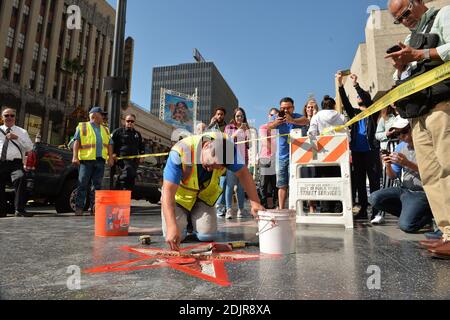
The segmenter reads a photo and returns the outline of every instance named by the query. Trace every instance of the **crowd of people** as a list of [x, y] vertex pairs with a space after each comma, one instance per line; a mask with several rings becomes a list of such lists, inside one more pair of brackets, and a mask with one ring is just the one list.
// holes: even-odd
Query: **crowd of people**
[[[269, 108], [267, 123], [260, 127], [259, 167], [261, 179], [255, 182], [249, 170], [250, 127], [246, 112], [243, 108], [235, 108], [228, 124], [225, 108], [217, 107], [209, 125], [201, 123], [196, 127], [195, 134], [182, 139], [172, 148], [165, 167], [161, 199], [163, 227], [166, 240], [172, 249], [177, 250], [189, 233], [193, 233], [202, 241], [212, 241], [216, 238], [218, 217], [229, 219], [246, 217], [246, 196], [250, 202], [251, 214], [256, 217], [258, 211], [267, 208], [285, 209], [289, 194], [290, 176], [290, 132], [297, 129], [313, 139], [331, 128], [341, 126], [369, 108], [374, 103], [370, 94], [361, 87], [356, 74], [350, 74], [350, 80], [357, 94], [356, 106], [351, 104], [344, 86], [344, 74], [338, 70], [336, 77], [345, 115], [338, 111], [335, 99], [326, 95], [320, 105], [312, 97], [305, 103], [302, 114], [297, 113], [294, 99], [287, 97], [280, 100], [279, 108]], [[350, 142], [352, 175], [352, 191], [356, 214], [354, 220], [367, 220], [374, 224], [384, 224], [386, 212], [399, 217], [399, 228], [405, 232], [414, 233], [429, 229], [428, 240], [420, 243], [436, 257], [450, 259], [450, 198], [446, 190], [450, 190], [450, 165], [448, 149], [450, 142], [450, 88], [448, 80], [404, 99], [355, 123], [348, 128], [334, 133], [347, 134]], [[82, 215], [88, 189], [99, 190], [106, 163], [120, 168], [121, 172], [117, 189], [132, 189], [139, 159], [117, 161], [117, 157], [143, 154], [142, 137], [134, 128], [136, 116], [128, 115], [125, 120], [125, 126], [111, 134], [102, 123], [102, 108], [94, 107], [90, 113], [90, 122], [80, 123], [74, 138], [73, 164], [79, 166], [79, 185], [76, 215]], [[411, 30], [411, 35], [386, 56], [395, 68], [394, 81], [398, 85], [450, 60], [450, 5], [440, 10], [430, 9], [420, 0], [390, 0], [389, 9], [397, 24], [402, 24]], [[23, 156], [31, 147], [25, 130], [14, 126], [15, 110], [7, 109], [1, 112], [5, 125], [1, 127], [0, 140], [1, 159], [0, 174], [0, 205], [4, 203], [4, 184], [11, 178], [16, 190], [16, 215], [25, 216], [21, 165]], [[342, 213], [342, 203], [331, 201], [309, 201], [302, 209], [312, 213]], [[332, 167], [302, 168], [301, 177], [340, 177], [339, 168]], [[237, 212], [233, 207], [233, 195], [237, 196]], [[93, 196], [91, 196], [91, 214], [94, 209]]]
[[[355, 220], [369, 220], [374, 224], [383, 224], [386, 212], [398, 216], [400, 229], [406, 232], [418, 232], [429, 226], [428, 240], [420, 242], [434, 257], [450, 259], [450, 198], [444, 190], [450, 190], [450, 163], [448, 155], [450, 116], [450, 87], [448, 82], [443, 82], [402, 99], [382, 112], [376, 112], [352, 124], [348, 129], [352, 162], [352, 189], [354, 203], [360, 204]], [[176, 222], [180, 219], [174, 209], [177, 203], [185, 208], [188, 216], [194, 205], [202, 217], [209, 216], [216, 224], [216, 215], [201, 208], [199, 204], [207, 191], [198, 187], [203, 184], [210, 194], [217, 194], [217, 215], [232, 219], [234, 214], [230, 210], [230, 196], [237, 185], [239, 217], [243, 212], [241, 182], [251, 201], [253, 215], [257, 207], [273, 207], [276, 198], [278, 209], [284, 209], [289, 192], [290, 174], [290, 155], [289, 134], [296, 128], [312, 138], [323, 133], [326, 128], [339, 126], [353, 119], [373, 105], [372, 96], [359, 85], [357, 75], [351, 73], [350, 78], [357, 93], [357, 105], [352, 105], [344, 87], [344, 74], [338, 71], [336, 78], [346, 117], [336, 111], [336, 102], [329, 95], [323, 98], [321, 112], [314, 100], [307, 101], [302, 115], [295, 112], [294, 99], [282, 98], [279, 109], [270, 108], [268, 123], [261, 128], [262, 147], [259, 151], [262, 176], [260, 197], [255, 198], [255, 182], [250, 183], [245, 165], [239, 170], [226, 162], [220, 147], [211, 148], [211, 141], [228, 141], [240, 146], [239, 155], [247, 165], [248, 139], [245, 111], [241, 108], [235, 110], [231, 124], [227, 126], [224, 119], [225, 109], [218, 109], [209, 127], [201, 126], [200, 134], [205, 129], [210, 138], [204, 141], [189, 138], [184, 141], [188, 148], [199, 144], [202, 155], [199, 162], [189, 166], [180, 163], [176, 169], [165, 169], [165, 190], [170, 190], [170, 197], [163, 196], [163, 217], [167, 222], [167, 241], [173, 249], [178, 248], [183, 228], [177, 229]], [[388, 50], [386, 58], [390, 60], [396, 70], [394, 77], [396, 86], [450, 60], [450, 5], [440, 10], [429, 9], [422, 0], [389, 0], [389, 10], [394, 18], [396, 24], [402, 24], [411, 30], [411, 35], [405, 41]], [[306, 209], [312, 212], [343, 212], [338, 202], [319, 203], [309, 202]], [[336, 176], [335, 168], [320, 167], [308, 173], [314, 177]], [[212, 129], [230, 134], [230, 139], [223, 136], [212, 138], [208, 133]], [[176, 179], [166, 180], [166, 175], [175, 170], [179, 172]], [[174, 157], [184, 157], [181, 147], [173, 152]], [[222, 188], [226, 190], [225, 207], [220, 196]], [[431, 230], [433, 220], [437, 226], [436, 230]], [[183, 206], [183, 201], [189, 201], [190, 207]], [[196, 172], [197, 163], [199, 171], [206, 171], [210, 174]], [[184, 175], [193, 178], [182, 181]], [[276, 129], [276, 138], [270, 133]], [[369, 195], [366, 187], [369, 180]], [[275, 166], [275, 175], [271, 170]]]

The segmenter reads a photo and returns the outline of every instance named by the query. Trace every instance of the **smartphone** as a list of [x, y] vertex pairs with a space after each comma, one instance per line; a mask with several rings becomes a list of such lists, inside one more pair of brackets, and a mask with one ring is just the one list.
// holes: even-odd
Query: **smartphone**
[[351, 70], [343, 70], [339, 72], [343, 73], [342, 74], [342, 76], [347, 76], [351, 75]]
[[402, 50], [402, 48], [398, 45], [396, 45], [392, 47], [387, 50], [386, 53], [389, 54], [397, 52]]
[[278, 115], [279, 118], [285, 118], [286, 114], [285, 111], [280, 111]]
[[391, 153], [387, 150], [381, 150], [381, 154], [385, 156], [389, 156]]

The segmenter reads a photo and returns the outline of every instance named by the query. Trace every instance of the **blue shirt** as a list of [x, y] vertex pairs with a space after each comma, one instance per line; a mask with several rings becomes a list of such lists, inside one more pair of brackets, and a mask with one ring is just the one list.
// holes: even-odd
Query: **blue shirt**
[[[280, 138], [279, 136], [278, 147], [278, 159], [283, 160], [289, 160], [290, 158], [290, 147], [289, 143], [290, 137], [288, 136], [281, 136]], [[295, 124], [289, 123], [285, 123], [274, 129], [278, 130], [278, 134], [282, 135], [286, 134], [290, 134], [290, 132], [294, 129], [299, 129], [303, 127]], [[303, 117], [303, 115], [295, 113], [292, 116], [293, 119], [298, 119]], [[272, 120], [275, 121], [277, 117], [273, 117]]]
[[354, 144], [354, 147], [352, 151], [359, 152], [366, 152], [370, 151], [370, 146], [368, 141], [367, 132], [367, 119], [364, 119], [358, 122], [358, 132], [356, 136], [356, 140]]
[[[103, 145], [101, 133], [101, 127], [96, 125], [95, 124], [91, 122], [91, 125], [94, 130], [96, 137], [96, 157], [99, 158], [103, 158], [102, 149], [103, 151]], [[81, 144], [81, 138], [79, 129], [78, 128], [73, 139], [75, 141], [79, 141]]]
[[[180, 155], [176, 151], [171, 151], [164, 171], [164, 180], [172, 183], [178, 185], [180, 185], [182, 178], [182, 167]], [[212, 178], [212, 172], [206, 171], [200, 163], [197, 167], [199, 182], [200, 185], [206, 182]], [[239, 171], [245, 167], [242, 160], [238, 159], [238, 152], [235, 151], [235, 163], [230, 165], [226, 165], [226, 169], [231, 171], [235, 173]]]

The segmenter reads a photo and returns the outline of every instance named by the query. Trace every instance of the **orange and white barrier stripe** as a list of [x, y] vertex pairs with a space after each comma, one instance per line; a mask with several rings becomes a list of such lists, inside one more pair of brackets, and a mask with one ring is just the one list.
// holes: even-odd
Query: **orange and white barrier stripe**
[[344, 160], [349, 151], [349, 144], [347, 136], [341, 135], [337, 136], [327, 136], [317, 137], [317, 141], [307, 137], [296, 138], [293, 136], [291, 153], [292, 157], [292, 163], [301, 164], [309, 164], [313, 162], [328, 163], [335, 163]]
[[[340, 134], [332, 136], [323, 136], [315, 138], [306, 137], [302, 137], [301, 131], [295, 130], [291, 132], [290, 192], [289, 209], [297, 211], [297, 223], [302, 224], [342, 225], [349, 229], [353, 228], [353, 222], [351, 182], [349, 138], [347, 134]], [[325, 212], [310, 214], [303, 211], [304, 204], [311, 201], [315, 202], [328, 201], [340, 201], [343, 206], [343, 213], [323, 213]], [[332, 166], [339, 167], [342, 175], [339, 177], [313, 178], [301, 177], [302, 167], [312, 168], [326, 166]]]

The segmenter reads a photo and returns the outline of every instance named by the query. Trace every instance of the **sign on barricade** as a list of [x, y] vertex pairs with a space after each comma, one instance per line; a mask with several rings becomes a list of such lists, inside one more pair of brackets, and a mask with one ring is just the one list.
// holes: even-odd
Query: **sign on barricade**
[[[297, 211], [297, 223], [302, 224], [312, 224], [343, 225], [347, 228], [353, 228], [353, 223], [350, 158], [349, 140], [347, 135], [343, 134], [313, 138], [307, 137], [302, 137], [301, 130], [295, 130], [291, 132], [290, 193], [289, 205], [290, 209]], [[323, 212], [326, 203], [342, 203], [342, 212], [337, 213]], [[304, 205], [312, 202], [321, 206], [321, 212], [310, 213], [304, 211]], [[328, 177], [318, 177], [318, 172], [329, 172], [334, 173], [341, 171], [336, 175], [332, 174]], [[305, 170], [314, 173], [312, 177], [307, 177], [303, 176]]]

